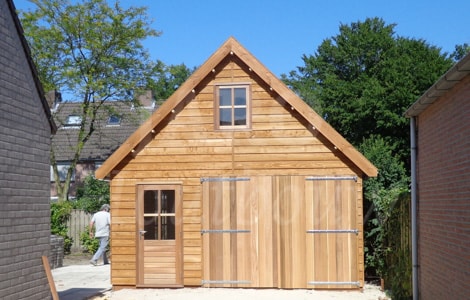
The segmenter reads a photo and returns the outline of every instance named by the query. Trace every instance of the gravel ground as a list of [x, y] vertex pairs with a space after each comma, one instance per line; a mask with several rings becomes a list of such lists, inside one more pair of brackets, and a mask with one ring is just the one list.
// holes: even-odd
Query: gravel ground
[[[102, 295], [92, 298], [92, 300], [185, 300], [189, 299], [194, 300], [234, 300], [245, 299], [268, 300], [287, 300], [291, 299], [300, 300], [308, 299], [323, 300], [389, 300], [385, 293], [381, 291], [379, 286], [367, 283], [362, 291], [320, 290], [303, 290], [259, 289], [242, 289], [220, 288], [192, 288], [170, 289], [124, 289], [117, 291], [108, 291]], [[63, 262], [64, 266], [73, 265], [89, 264], [91, 255], [85, 254], [73, 254], [65, 256]]]
[[113, 292], [111, 291], [101, 297], [94, 299], [96, 300], [100, 299], [123, 300], [184, 300], [188, 299], [195, 300], [234, 300], [245, 299], [268, 300], [284, 300], [288, 299], [303, 300], [311, 299], [320, 300], [383, 300], [388, 299], [383, 292], [380, 291], [379, 287], [371, 285], [366, 285], [362, 292], [358, 291], [329, 291], [307, 290], [290, 290], [268, 289], [240, 289], [218, 288], [194, 288], [172, 289], [125, 289]]

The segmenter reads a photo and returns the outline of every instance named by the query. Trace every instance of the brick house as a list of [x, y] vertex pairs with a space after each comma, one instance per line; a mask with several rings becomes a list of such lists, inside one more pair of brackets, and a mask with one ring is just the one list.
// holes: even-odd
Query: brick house
[[32, 60], [26, 40], [12, 0], [0, 0], [0, 154], [0, 299], [48, 299], [50, 295], [47, 278], [42, 262], [42, 256], [48, 256], [50, 252], [50, 211], [49, 170], [50, 137], [56, 129]]
[[[72, 178], [69, 194], [70, 199], [75, 197], [76, 189], [87, 175], [91, 174], [124, 142], [157, 107], [153, 98], [151, 91], [147, 91], [138, 97], [140, 105], [136, 107], [129, 101], [106, 101], [100, 110], [95, 125], [95, 131], [83, 148]], [[52, 111], [55, 121], [58, 126], [58, 130], [53, 138], [52, 142], [55, 152], [55, 157], [58, 164], [61, 179], [64, 179], [72, 159], [75, 154], [75, 150], [77, 142], [77, 137], [79, 130], [78, 126], [81, 120], [81, 102], [62, 102], [60, 93], [54, 92], [49, 92], [46, 96]], [[51, 187], [51, 198], [54, 200], [57, 196], [56, 186], [51, 167], [51, 173], [50, 177]]]
[[413, 169], [412, 199], [416, 208], [415, 221], [414, 273], [414, 299], [467, 299], [470, 288], [470, 126], [470, 55], [469, 53], [445, 74], [406, 111], [405, 115], [411, 119], [412, 153]]

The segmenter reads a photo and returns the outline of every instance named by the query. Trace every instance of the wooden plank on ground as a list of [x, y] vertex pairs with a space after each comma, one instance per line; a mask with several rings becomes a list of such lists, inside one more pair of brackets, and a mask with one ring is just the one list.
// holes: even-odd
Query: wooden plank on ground
[[50, 268], [49, 262], [47, 256], [42, 256], [42, 260], [43, 264], [46, 274], [48, 281], [49, 286], [51, 291], [52, 299], [55, 300], [59, 300], [59, 298], [53, 278]]

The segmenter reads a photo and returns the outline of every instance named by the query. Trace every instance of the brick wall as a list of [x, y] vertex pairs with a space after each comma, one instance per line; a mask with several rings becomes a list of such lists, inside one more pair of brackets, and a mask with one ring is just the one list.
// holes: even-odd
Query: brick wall
[[50, 250], [50, 215], [49, 192], [49, 151], [51, 130], [34, 82], [32, 72], [27, 62], [27, 58], [15, 25], [7, 0], [0, 0], [0, 195], [0, 299], [50, 299], [50, 294], [47, 279], [42, 263], [41, 255], [48, 255]]
[[448, 93], [418, 116], [418, 222], [419, 226], [418, 231], [419, 279], [420, 299], [467, 299], [470, 288], [470, 76], [468, 76]]

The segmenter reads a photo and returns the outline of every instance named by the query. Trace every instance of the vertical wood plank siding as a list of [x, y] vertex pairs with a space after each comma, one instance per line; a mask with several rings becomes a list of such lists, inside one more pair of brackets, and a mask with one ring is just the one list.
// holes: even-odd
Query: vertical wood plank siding
[[[203, 190], [200, 181], [201, 177], [246, 176], [305, 175], [359, 175], [350, 162], [341, 159], [342, 155], [327, 143], [314, 129], [306, 128], [304, 121], [273, 92], [234, 55], [222, 61], [214, 73], [210, 73], [184, 102], [184, 106], [177, 107], [174, 114], [168, 117], [164, 125], [158, 127], [155, 134], [144, 139], [147, 143], [128, 158], [125, 163], [121, 163], [113, 174], [111, 185], [112, 227], [112, 285], [135, 285], [135, 240], [136, 236], [135, 203], [135, 185], [144, 182], [155, 183], [169, 181], [180, 181], [183, 185], [183, 244], [184, 286], [200, 286], [205, 268], [202, 258], [203, 240], [201, 236], [201, 219], [203, 212], [202, 200], [206, 194], [216, 192], [211, 190]], [[291, 270], [277, 274], [278, 265], [287, 264], [283, 260], [272, 262], [278, 253], [267, 251], [271, 244], [282, 245], [278, 237], [293, 240], [283, 241], [296, 247], [275, 247], [282, 252], [296, 252], [301, 247], [312, 250], [303, 237], [290, 235], [291, 230], [299, 230], [304, 224], [285, 224], [273, 228], [271, 219], [263, 213], [258, 221], [262, 229], [257, 234], [270, 245], [260, 245], [259, 252], [269, 254], [260, 258], [263, 267], [252, 265], [259, 274], [259, 286], [274, 286], [288, 282], [306, 280], [305, 275], [292, 272], [294, 268], [305, 268], [304, 262], [294, 259], [286, 268]], [[214, 131], [214, 83], [250, 82], [252, 93], [252, 129], [237, 131]], [[276, 191], [279, 198], [273, 197], [273, 191], [263, 189], [264, 182], [260, 181], [258, 190], [259, 205], [268, 211], [287, 203], [282, 199], [291, 199], [288, 209], [297, 210], [303, 214], [306, 209], [298, 198], [305, 196], [294, 194], [288, 190]], [[360, 225], [362, 206], [360, 186], [358, 181], [356, 198], [358, 208], [351, 208], [351, 217], [357, 218], [356, 223]], [[220, 236], [206, 243], [206, 247], [225, 247], [228, 238]], [[246, 258], [245, 263], [250, 264], [250, 254], [240, 252], [239, 243], [249, 243], [244, 236], [233, 242], [238, 254]], [[335, 239], [324, 236], [319, 238], [318, 243], [329, 243], [334, 247]], [[362, 254], [358, 253], [356, 258], [343, 257], [342, 260], [355, 259], [362, 264]], [[237, 206], [236, 214], [251, 214]], [[238, 193], [249, 192], [240, 185]], [[226, 210], [216, 212], [221, 216], [225, 216]], [[233, 270], [218, 270], [214, 272], [236, 272]], [[315, 263], [333, 263], [318, 259]], [[357, 243], [362, 246], [362, 232]], [[339, 246], [345, 248], [352, 246], [348, 243]], [[333, 185], [328, 193], [336, 193]], [[275, 232], [267, 237], [268, 229]], [[213, 261], [227, 258], [213, 257]], [[229, 260], [222, 263], [230, 264]]]

